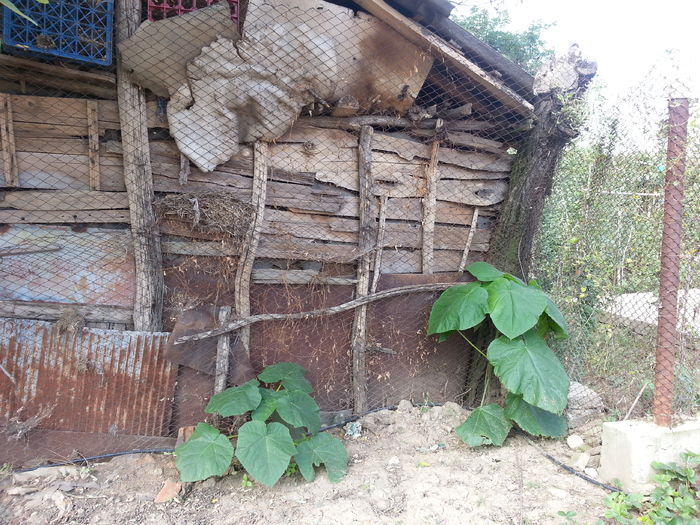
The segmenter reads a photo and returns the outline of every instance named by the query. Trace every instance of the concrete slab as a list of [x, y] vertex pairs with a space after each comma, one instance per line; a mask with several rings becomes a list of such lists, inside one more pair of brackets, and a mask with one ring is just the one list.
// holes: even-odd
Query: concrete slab
[[652, 461], [666, 462], [679, 461], [681, 453], [687, 450], [700, 454], [700, 415], [695, 419], [672, 428], [660, 427], [649, 421], [632, 421], [608, 422], [603, 424], [601, 460], [599, 474], [604, 481], [611, 482], [616, 479], [620, 480], [625, 490], [636, 492], [645, 492], [652, 488], [651, 482], [655, 472], [651, 466]]

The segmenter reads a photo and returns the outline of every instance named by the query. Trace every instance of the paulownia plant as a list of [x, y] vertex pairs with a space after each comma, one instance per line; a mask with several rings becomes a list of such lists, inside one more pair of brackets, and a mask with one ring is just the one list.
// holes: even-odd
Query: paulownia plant
[[[429, 320], [428, 334], [438, 334], [441, 341], [457, 332], [477, 351], [486, 358], [508, 393], [503, 406], [496, 404], [483, 405], [473, 411], [464, 423], [455, 429], [458, 436], [470, 446], [502, 445], [514, 422], [525, 431], [535, 436], [562, 437], [567, 431], [566, 419], [561, 415], [567, 404], [569, 379], [558, 358], [547, 345], [545, 338], [550, 334], [560, 338], [568, 337], [567, 327], [563, 315], [534, 280], [526, 284], [515, 276], [502, 272], [486, 262], [476, 262], [467, 267], [467, 271], [476, 278], [476, 282], [455, 285], [443, 292], [433, 306]], [[494, 336], [485, 352], [474, 344], [463, 331], [485, 327], [490, 322]]]
[[254, 379], [240, 386], [229, 388], [211, 398], [205, 409], [207, 413], [229, 417], [249, 413], [251, 420], [242, 425], [237, 436], [226, 436], [208, 423], [199, 423], [189, 440], [175, 450], [177, 467], [183, 481], [192, 482], [223, 475], [227, 472], [235, 455], [250, 476], [268, 486], [273, 486], [285, 472], [293, 460], [306, 481], [312, 481], [315, 476], [314, 466], [324, 465], [329, 478], [333, 483], [343, 478], [347, 470], [347, 452], [342, 442], [331, 435], [319, 431], [321, 426], [319, 407], [311, 396], [312, 386], [305, 377], [305, 368], [293, 363], [278, 363], [268, 367]]

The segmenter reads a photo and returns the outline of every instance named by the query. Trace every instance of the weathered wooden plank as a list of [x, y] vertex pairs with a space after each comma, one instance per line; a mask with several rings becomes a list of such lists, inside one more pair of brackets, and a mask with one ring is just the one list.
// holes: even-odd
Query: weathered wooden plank
[[446, 61], [448, 65], [482, 88], [486, 93], [517, 113], [530, 117], [533, 113], [533, 106], [522, 97], [470, 61], [454, 48], [416, 22], [406, 17], [390, 6], [382, 0], [358, 0], [357, 3], [386, 24], [413, 43], [421, 47], [435, 56]]
[[15, 136], [13, 118], [13, 109], [11, 96], [0, 92], [0, 142], [2, 151], [3, 165], [4, 185], [11, 187], [19, 185], [18, 168], [16, 154]]
[[89, 169], [89, 185], [92, 190], [101, 190], [100, 170], [99, 149], [98, 110], [98, 106], [96, 102], [88, 100], [87, 103], [88, 159]]
[[292, 284], [345, 285], [356, 285], [357, 279], [353, 277], [344, 277], [326, 276], [315, 270], [290, 270], [268, 269], [254, 269], [252, 273], [253, 282], [258, 283], [281, 284]]
[[436, 140], [432, 143], [430, 161], [426, 168], [427, 190], [422, 202], [422, 244], [421, 248], [422, 258], [422, 273], [430, 275], [433, 271], [433, 255], [436, 214], [436, 206], [438, 191], [439, 177], [437, 170], [440, 142]]
[[[422, 263], [420, 250], [407, 250], [399, 249], [397, 250], [385, 250], [382, 259], [381, 273], [420, 273]], [[460, 265], [462, 254], [462, 250], [435, 250], [433, 261], [433, 273], [452, 272]], [[483, 254], [477, 254], [473, 252], [468, 262], [472, 262], [476, 260], [483, 260]]]
[[54, 191], [29, 190], [27, 191], [12, 191], [0, 192], [0, 206], [21, 210], [43, 210], [48, 211], [87, 210], [128, 209], [128, 200], [125, 192], [110, 192], [77, 190], [68, 192]]
[[128, 209], [122, 210], [86, 210], [64, 211], [52, 211], [0, 210], [0, 223], [11, 224], [57, 224], [74, 223], [78, 224], [83, 223], [123, 223], [127, 224], [131, 221]]
[[[509, 172], [512, 162], [512, 156], [505, 154], [499, 155], [474, 152], [469, 152], [442, 147], [439, 153], [439, 162], [450, 164], [473, 170]], [[431, 151], [430, 145], [392, 134], [378, 134], [376, 141], [373, 145], [373, 149], [392, 152], [409, 161], [415, 158], [430, 159]]]
[[472, 225], [469, 230], [469, 234], [468, 234], [461, 260], [457, 272], [462, 273], [466, 268], [468, 258], [472, 245], [476, 230], [476, 224], [478, 221], [479, 208], [474, 208], [474, 217]]
[[132, 307], [134, 294], [134, 279], [133, 258], [130, 254], [130, 236], [128, 230], [120, 230], [97, 228], [88, 228], [84, 231], [74, 231], [68, 226], [18, 224], [0, 229], [0, 251], [19, 248], [61, 247], [58, 251], [6, 257], [0, 266], [0, 300], [38, 301]]
[[97, 305], [86, 305], [66, 303], [52, 303], [37, 301], [22, 301], [1, 299], [0, 304], [0, 317], [27, 319], [58, 320], [67, 309], [74, 309], [87, 321], [94, 321], [124, 323], [131, 323], [132, 309], [128, 307]]

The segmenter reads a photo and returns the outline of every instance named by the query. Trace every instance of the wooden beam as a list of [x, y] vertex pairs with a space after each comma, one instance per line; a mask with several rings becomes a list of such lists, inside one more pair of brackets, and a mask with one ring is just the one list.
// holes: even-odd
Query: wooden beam
[[[371, 126], [363, 126], [361, 130], [358, 149], [359, 201], [359, 232], [358, 249], [361, 256], [358, 262], [357, 273], [356, 298], [366, 297], [369, 291], [371, 256], [369, 252], [374, 247], [376, 239], [375, 222], [372, 210], [372, 202], [375, 198], [372, 189], [373, 184], [372, 163], [372, 138], [374, 130]], [[351, 341], [354, 414], [363, 414], [367, 408], [367, 381], [366, 358], [367, 326], [367, 305], [362, 305], [355, 310]]]
[[98, 102], [93, 100], [87, 100], [87, 120], [88, 142], [89, 185], [91, 190], [95, 190], [99, 191], [101, 189], [100, 174], [100, 162], [99, 158], [100, 152], [98, 114]]
[[[251, 202], [254, 208], [250, 226], [241, 247], [241, 252], [236, 271], [234, 287], [234, 312], [237, 317], [250, 316], [250, 288], [253, 266], [261, 236], [267, 190], [269, 151], [268, 143], [259, 141], [255, 143], [253, 154], [253, 182]], [[250, 327], [243, 327], [238, 334], [237, 344], [241, 346], [245, 356], [250, 360]]]
[[[147, 109], [144, 90], [130, 81], [128, 73], [118, 60], [117, 70], [118, 104], [121, 129], [125, 185], [128, 195], [135, 263], [136, 279], [136, 293], [133, 318], [135, 330], [144, 331], [159, 331], [162, 323], [163, 295], [164, 287], [160, 241], [155, 215], [152, 205], [154, 194], [147, 124]], [[116, 8], [116, 25], [117, 43], [128, 39], [137, 29], [141, 22], [141, 0], [118, 0]]]
[[19, 186], [18, 168], [15, 150], [15, 141], [12, 102], [11, 96], [3, 93], [0, 96], [0, 136], [2, 148], [4, 185], [10, 187], [15, 187]]
[[58, 320], [67, 309], [74, 309], [87, 321], [101, 321], [121, 323], [132, 323], [132, 309], [116, 306], [94, 305], [81, 305], [58, 303], [49, 303], [38, 301], [1, 300], [0, 305], [0, 317], [6, 317], [28, 319]]
[[431, 149], [430, 161], [426, 168], [427, 193], [422, 200], [422, 210], [423, 214], [422, 219], [422, 273], [427, 274], [433, 274], [433, 254], [435, 234], [435, 228], [438, 184], [439, 176], [437, 169], [440, 144], [437, 140], [433, 142]]
[[381, 20], [408, 40], [429, 52], [435, 56], [446, 61], [447, 65], [463, 75], [482, 88], [486, 92], [517, 113], [528, 117], [533, 115], [533, 106], [529, 102], [469, 60], [443, 40], [419, 24], [405, 17], [382, 0], [356, 0], [356, 3]]

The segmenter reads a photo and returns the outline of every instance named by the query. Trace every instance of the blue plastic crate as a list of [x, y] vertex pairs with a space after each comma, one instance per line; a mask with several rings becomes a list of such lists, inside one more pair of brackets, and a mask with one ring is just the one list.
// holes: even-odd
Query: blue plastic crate
[[47, 4], [41, 4], [34, 0], [15, 0], [15, 5], [39, 24], [35, 25], [4, 7], [3, 44], [14, 48], [19, 51], [43, 54], [102, 65], [110, 65], [113, 57], [113, 28], [114, 0], [52, 0]]

